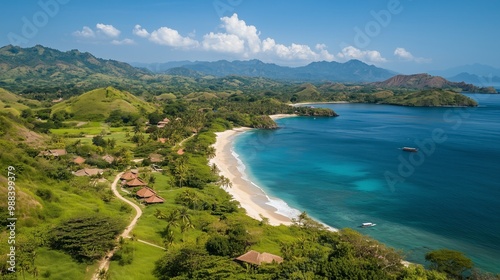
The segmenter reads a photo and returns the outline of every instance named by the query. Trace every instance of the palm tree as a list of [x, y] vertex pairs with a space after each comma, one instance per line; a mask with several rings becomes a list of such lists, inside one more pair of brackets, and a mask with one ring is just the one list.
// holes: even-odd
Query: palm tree
[[164, 244], [166, 248], [167, 248], [172, 245], [175, 239], [175, 237], [173, 231], [168, 228], [167, 226], [166, 233], [164, 240]]
[[181, 157], [180, 159], [175, 162], [175, 165], [174, 172], [177, 178], [179, 185], [179, 187], [182, 187], [184, 182], [186, 181], [187, 174], [188, 170], [187, 161], [184, 157]]
[[164, 219], [166, 220], [167, 224], [167, 229], [168, 229], [172, 226], [176, 226], [178, 225], [179, 217], [179, 212], [178, 210], [174, 210], [168, 214]]
[[232, 182], [226, 177], [222, 175], [218, 178], [220, 179], [219, 181], [222, 187], [227, 188], [227, 187], [231, 188], [232, 186]]
[[198, 207], [199, 198], [196, 192], [195, 192], [191, 190], [185, 190], [179, 195], [178, 200], [179, 200], [183, 203], [182, 204], [190, 208], [191, 209], [196, 210]]
[[183, 207], [182, 209], [178, 211], [178, 216], [181, 221], [186, 224], [191, 224], [191, 217], [189, 213], [187, 212], [189, 211], [188, 208]]
[[193, 228], [194, 228], [194, 226], [188, 219], [187, 221], [183, 221], [180, 225], [180, 229], [182, 234], [182, 239], [183, 243], [185, 241], [184, 236], [184, 231], [185, 233], [188, 229]]
[[216, 149], [214, 147], [210, 146], [209, 148], [208, 146], [206, 153], [208, 158], [210, 159], [215, 157], [216, 153]]
[[211, 166], [211, 171], [214, 175], [218, 175], [220, 171], [215, 163], [214, 162]]
[[156, 218], [161, 219], [165, 219], [167, 217], [164, 212], [159, 209], [156, 209], [154, 215]]

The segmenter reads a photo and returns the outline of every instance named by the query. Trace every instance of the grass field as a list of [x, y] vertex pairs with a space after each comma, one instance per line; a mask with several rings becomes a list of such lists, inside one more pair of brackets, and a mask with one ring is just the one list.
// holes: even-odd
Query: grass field
[[132, 263], [123, 266], [119, 265], [117, 261], [111, 261], [109, 269], [109, 280], [133, 280], [137, 279], [146, 280], [158, 279], [152, 275], [155, 263], [165, 252], [164, 250], [135, 241], [128, 240], [127, 242], [133, 247], [133, 259]]
[[[115, 127], [111, 127], [105, 123], [99, 122], [79, 122], [71, 121], [64, 123], [73, 127], [65, 128], [51, 129], [50, 132], [54, 135], [63, 137], [65, 144], [70, 144], [79, 140], [83, 144], [92, 144], [92, 137], [103, 134], [103, 139], [115, 139], [118, 147], [135, 147], [135, 144], [129, 141], [127, 134], [132, 135], [132, 126]], [[80, 124], [80, 126], [76, 125]]]

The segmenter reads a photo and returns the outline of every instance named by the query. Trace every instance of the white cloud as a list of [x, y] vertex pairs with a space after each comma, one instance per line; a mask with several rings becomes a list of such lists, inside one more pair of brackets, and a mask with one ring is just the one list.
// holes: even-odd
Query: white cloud
[[260, 52], [261, 46], [261, 41], [259, 37], [260, 33], [255, 26], [246, 24], [245, 21], [238, 19], [238, 15], [236, 13], [229, 17], [225, 17], [221, 18], [223, 28], [225, 29], [228, 34], [231, 34], [236, 36], [242, 40], [244, 40], [248, 48], [251, 53], [256, 53]]
[[401, 60], [417, 62], [415, 63], [428, 63], [432, 61], [432, 60], [428, 58], [416, 57], [414, 56], [408, 51], [404, 48], [401, 48], [399, 47], [395, 49], [394, 54], [396, 56]]
[[327, 49], [326, 50], [327, 46], [324, 44], [317, 44], [315, 48], [320, 52], [320, 57], [325, 60], [330, 61], [334, 60], [334, 55], [329, 53]]
[[208, 50], [213, 50], [218, 52], [237, 53], [243, 53], [245, 48], [245, 41], [241, 39], [237, 36], [233, 34], [217, 33], [210, 32], [209, 34], [204, 35], [202, 45], [203, 49]]
[[98, 23], [97, 25], [96, 23], [97, 32], [98, 32], [105, 35], [106, 37], [115, 38], [119, 36], [121, 32], [113, 26], [100, 23]]
[[144, 38], [146, 38], [150, 36], [149, 32], [145, 29], [141, 27], [141, 25], [136, 24], [132, 32], [135, 35]]
[[197, 47], [199, 44], [199, 42], [191, 38], [181, 36], [178, 31], [167, 27], [162, 27], [150, 33], [150, 41], [158, 44], [163, 45], [174, 47], [179, 47], [188, 48]]
[[126, 39], [120, 40], [116, 40], [116, 39], [111, 41], [111, 44], [116, 45], [131, 45], [135, 44], [134, 40], [127, 38]]
[[87, 38], [94, 38], [95, 36], [95, 34], [93, 30], [87, 26], [84, 26], [81, 31], [77, 31], [73, 32], [73, 35], [78, 37]]
[[335, 56], [328, 52], [326, 45], [322, 44], [317, 44], [314, 49], [307, 45], [294, 43], [290, 45], [278, 44], [273, 38], [267, 38], [261, 41], [260, 32], [254, 25], [249, 25], [243, 20], [239, 19], [236, 13], [229, 17], [222, 17], [220, 27], [222, 30], [218, 32], [212, 32], [205, 34], [200, 42], [194, 39], [196, 33], [190, 33], [188, 37], [181, 36], [177, 30], [167, 27], [162, 27], [150, 33], [139, 25], [135, 26], [132, 32], [137, 36], [144, 37], [157, 44], [184, 49], [198, 49], [208, 51], [214, 51], [224, 53], [236, 54], [244, 58], [262, 58], [287, 60], [291, 61], [295, 60], [300, 61], [333, 60]]
[[352, 46], [350, 46], [343, 48], [342, 51], [337, 54], [337, 56], [348, 60], [349, 59], [356, 59], [361, 60], [367, 62], [371, 62], [378, 63], [387, 62], [387, 59], [383, 57], [382, 56], [380, 52], [373, 50], [368, 50], [364, 51], [356, 48]]
[[263, 41], [262, 48], [265, 53], [271, 54], [275, 55], [281, 59], [290, 60], [298, 59], [299, 60], [308, 60], [312, 61], [318, 59], [320, 55], [312, 50], [309, 46], [305, 45], [298, 44], [292, 43], [289, 47], [282, 44], [276, 44], [275, 39], [268, 38]]

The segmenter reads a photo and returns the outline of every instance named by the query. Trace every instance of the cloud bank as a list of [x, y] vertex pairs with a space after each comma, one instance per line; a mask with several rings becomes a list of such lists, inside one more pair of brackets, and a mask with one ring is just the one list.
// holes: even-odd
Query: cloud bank
[[[262, 38], [261, 33], [256, 26], [248, 24], [235, 13], [233, 15], [220, 18], [220, 23], [218, 30], [207, 33], [197, 39], [194, 32], [184, 35], [174, 28], [163, 26], [151, 31], [149, 31], [137, 23], [130, 32], [139, 39], [178, 50], [213, 52], [225, 54], [245, 59], [259, 59], [267, 61], [278, 61], [296, 63], [318, 61], [346, 61], [352, 59], [357, 59], [369, 63], [381, 64], [390, 61], [378, 51], [359, 49], [353, 46], [345, 46], [335, 55], [329, 52], [328, 47], [324, 44], [318, 42], [315, 46], [299, 43], [283, 44], [270, 37]], [[84, 25], [81, 30], [73, 32], [73, 35], [83, 41], [120, 45], [131, 45], [136, 44], [134, 40], [128, 38], [120, 39], [121, 31], [111, 24], [97, 23], [94, 29]], [[429, 63], [431, 59], [414, 56], [404, 48], [399, 47], [394, 50], [393, 55], [402, 62]]]
[[288, 46], [283, 44], [278, 43], [272, 38], [261, 39], [261, 32], [253, 25], [249, 25], [243, 20], [239, 19], [237, 14], [234, 14], [230, 17], [221, 17], [220, 32], [211, 32], [204, 35], [200, 41], [190, 37], [181, 35], [177, 30], [167, 27], [161, 27], [156, 30], [149, 32], [140, 25], [136, 25], [132, 31], [133, 34], [139, 37], [145, 38], [154, 43], [180, 49], [193, 49], [238, 55], [244, 58], [275, 58], [290, 61], [294, 60], [303, 61], [310, 61], [323, 60], [332, 61], [336, 57], [328, 52], [326, 45], [318, 43], [314, 49], [307, 45], [294, 43]]
[[397, 48], [396, 48], [393, 54], [401, 60], [406, 61], [410, 61], [418, 63], [430, 63], [432, 60], [428, 58], [416, 57], [414, 56], [408, 51], [404, 48], [399, 47]]
[[91, 42], [98, 43], [109, 43], [115, 45], [130, 45], [135, 44], [134, 40], [127, 38], [120, 40], [119, 36], [122, 32], [116, 28], [112, 25], [105, 24], [101, 23], [97, 23], [94, 30], [87, 26], [83, 26], [82, 30], [80, 30], [73, 32], [73, 36], [77, 37], [77, 38]]

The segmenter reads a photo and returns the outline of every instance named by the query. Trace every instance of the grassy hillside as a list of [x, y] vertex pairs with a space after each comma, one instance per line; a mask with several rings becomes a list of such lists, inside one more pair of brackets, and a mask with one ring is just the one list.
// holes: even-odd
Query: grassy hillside
[[437, 89], [433, 90], [425, 90], [407, 94], [402, 94], [396, 95], [386, 98], [379, 103], [388, 104], [408, 106], [423, 106], [427, 107], [448, 106], [478, 106], [477, 102], [459, 93], [447, 90], [442, 90]]
[[[0, 117], [0, 164], [2, 171], [0, 175], [0, 221], [1, 225], [0, 238], [0, 279], [89, 279], [95, 269], [95, 262], [78, 262], [68, 254], [58, 250], [54, 250], [50, 244], [52, 227], [59, 225], [64, 225], [67, 220], [86, 215], [113, 217], [119, 224], [130, 218], [126, 207], [116, 199], [107, 200], [103, 199], [109, 186], [109, 180], [103, 180], [98, 185], [89, 178], [65, 177], [71, 157], [64, 157], [57, 159], [49, 159], [37, 156], [40, 150], [57, 146], [54, 140], [45, 135], [34, 132], [29, 129], [30, 124], [15, 116], [1, 112]], [[18, 275], [6, 275], [8, 243], [3, 241], [8, 239], [9, 232], [6, 227], [9, 215], [8, 206], [8, 185], [11, 186], [15, 182], [15, 197], [16, 237], [16, 258]], [[9, 166], [12, 174], [6, 173]], [[31, 277], [37, 272], [39, 277]]]
[[27, 99], [15, 94], [8, 91], [0, 87], [0, 110], [3, 112], [7, 112], [11, 113], [16, 116], [20, 115], [21, 111], [29, 108], [33, 108], [38, 107], [41, 105], [39, 101]]
[[79, 96], [74, 97], [53, 106], [52, 114], [56, 113], [60, 111], [65, 111], [71, 114], [73, 119], [78, 120], [88, 120], [101, 121], [106, 119], [112, 111], [117, 110], [134, 114], [138, 114], [142, 112], [148, 113], [154, 111], [154, 107], [148, 103], [127, 92], [118, 90], [112, 87], [105, 88], [101, 88], [87, 92]]

